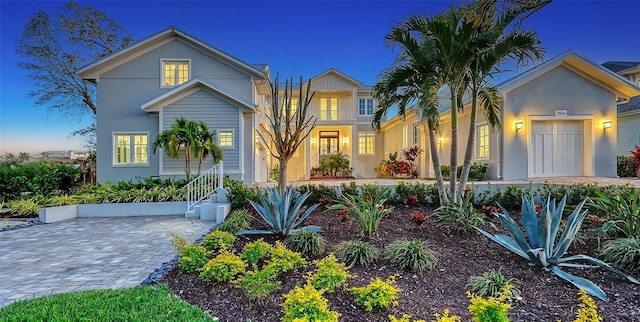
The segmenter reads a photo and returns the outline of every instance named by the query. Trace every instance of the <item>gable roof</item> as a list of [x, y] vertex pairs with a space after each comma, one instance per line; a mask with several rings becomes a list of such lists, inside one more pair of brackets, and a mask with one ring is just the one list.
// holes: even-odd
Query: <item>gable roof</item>
[[363, 85], [362, 83], [351, 77], [333, 68], [331, 68], [311, 78], [312, 83], [315, 80], [330, 74], [336, 74], [337, 76], [342, 78], [358, 86], [358, 87], [362, 87]]
[[640, 62], [636, 61], [637, 62], [631, 61], [608, 61], [604, 63], [603, 62], [602, 66], [616, 73], [620, 74], [633, 69], [640, 68]]
[[597, 81], [609, 89], [621, 98], [629, 98], [635, 96], [640, 95], [640, 89], [619, 75], [608, 69], [582, 56], [571, 50], [569, 50], [551, 59], [540, 65], [510, 79], [498, 85], [498, 89], [503, 93], [522, 85], [527, 82], [550, 70], [559, 66], [564, 66], [579, 71]]
[[193, 79], [180, 85], [164, 94], [153, 99], [141, 105], [141, 109], [147, 112], [153, 112], [158, 111], [167, 105], [177, 101], [201, 89], [203, 89], [230, 102], [233, 104], [253, 111], [255, 109], [256, 105], [237, 96], [231, 92], [211, 82], [199, 77]]
[[165, 44], [177, 39], [183, 42], [248, 74], [260, 78], [265, 78], [265, 71], [268, 70], [267, 65], [251, 64], [247, 63], [230, 54], [190, 36], [174, 27], [171, 27], [167, 29], [144, 39], [134, 44], [79, 69], [76, 74], [84, 79], [93, 80], [99, 80], [99, 75]]
[[629, 98], [631, 99], [626, 103], [617, 105], [617, 110], [618, 116], [622, 116], [631, 114], [640, 113], [640, 96], [636, 96], [636, 97]]

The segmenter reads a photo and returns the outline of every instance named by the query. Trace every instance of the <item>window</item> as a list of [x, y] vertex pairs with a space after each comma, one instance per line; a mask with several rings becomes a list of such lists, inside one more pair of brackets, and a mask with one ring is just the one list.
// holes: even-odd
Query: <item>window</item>
[[373, 99], [369, 98], [365, 99], [366, 98], [360, 98], [359, 101], [359, 115], [363, 116], [364, 115], [373, 115]]
[[408, 127], [406, 124], [403, 128], [402, 133], [402, 142], [403, 148], [407, 148], [409, 147], [408, 132]]
[[478, 129], [478, 149], [477, 154], [478, 158], [488, 158], [489, 156], [489, 125], [486, 124], [478, 126], [477, 131]]
[[292, 98], [291, 101], [290, 114], [293, 115], [297, 111], [298, 103], [298, 99], [296, 98]]
[[367, 133], [358, 133], [358, 153], [362, 155], [366, 154], [370, 155], [374, 154], [374, 134], [370, 132], [365, 132]]
[[148, 165], [148, 134], [114, 134], [114, 144], [113, 165]]
[[163, 68], [162, 83], [162, 87], [172, 87], [183, 83], [189, 80], [189, 61], [162, 61]]
[[416, 146], [419, 144], [419, 132], [417, 123], [413, 123], [413, 145]]
[[218, 134], [218, 143], [219, 147], [224, 148], [234, 147], [233, 146], [233, 131], [219, 131]]
[[338, 99], [334, 97], [332, 98], [320, 98], [320, 120], [338, 120]]
[[319, 154], [335, 153], [339, 151], [339, 144], [338, 146], [339, 138], [339, 131], [320, 131], [319, 136]]

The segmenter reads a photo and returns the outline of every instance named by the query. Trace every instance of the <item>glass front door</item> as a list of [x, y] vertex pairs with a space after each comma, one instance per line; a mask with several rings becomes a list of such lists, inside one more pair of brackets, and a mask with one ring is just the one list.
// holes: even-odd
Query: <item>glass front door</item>
[[331, 153], [335, 153], [339, 151], [339, 131], [320, 131], [319, 142], [319, 153], [320, 155]]

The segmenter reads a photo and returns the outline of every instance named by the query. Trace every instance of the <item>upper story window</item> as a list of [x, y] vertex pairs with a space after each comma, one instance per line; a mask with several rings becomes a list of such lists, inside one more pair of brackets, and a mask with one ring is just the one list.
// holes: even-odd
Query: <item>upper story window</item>
[[219, 147], [224, 148], [229, 148], [233, 147], [233, 131], [227, 130], [223, 131], [218, 131], [218, 143]]
[[416, 146], [419, 144], [419, 131], [417, 123], [413, 123], [413, 145]]
[[320, 120], [338, 120], [338, 97], [332, 97], [330, 98], [320, 98]]
[[477, 128], [478, 134], [477, 158], [489, 158], [489, 126], [486, 124], [483, 125], [479, 125]]
[[361, 116], [369, 115], [373, 115], [373, 99], [371, 98], [360, 98], [359, 101], [359, 105], [358, 114]]
[[408, 129], [408, 125], [405, 125], [402, 130], [402, 145], [404, 149], [405, 149], [409, 147], [409, 143], [408, 134], [409, 133]]
[[148, 164], [148, 133], [131, 133], [133, 134], [115, 133], [113, 140], [114, 147], [113, 160], [113, 165], [123, 166], [124, 165], [135, 165], [139, 166]]
[[190, 62], [187, 60], [162, 60], [162, 87], [171, 87], [179, 85], [189, 80], [190, 74]]

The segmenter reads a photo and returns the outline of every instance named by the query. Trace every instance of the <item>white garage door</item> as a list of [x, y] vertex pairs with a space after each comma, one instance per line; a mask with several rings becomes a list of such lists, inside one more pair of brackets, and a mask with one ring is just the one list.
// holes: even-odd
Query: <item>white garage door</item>
[[531, 127], [531, 143], [528, 157], [530, 169], [530, 176], [535, 177], [574, 176], [580, 176], [584, 175], [584, 171], [583, 160], [584, 156], [583, 141], [583, 122], [532, 122]]

